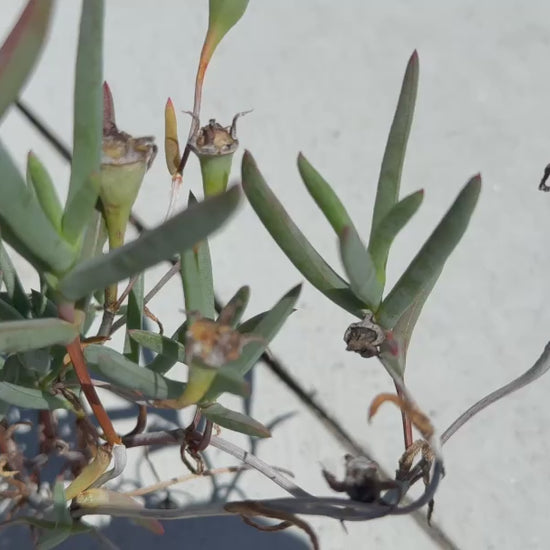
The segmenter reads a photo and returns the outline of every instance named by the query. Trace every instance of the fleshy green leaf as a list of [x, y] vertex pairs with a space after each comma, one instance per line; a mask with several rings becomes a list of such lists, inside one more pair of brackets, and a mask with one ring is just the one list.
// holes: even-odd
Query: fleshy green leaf
[[37, 268], [56, 273], [62, 273], [70, 268], [75, 258], [75, 254], [68, 244], [60, 238], [43, 211], [34, 195], [29, 189], [4, 147], [0, 143], [0, 172], [2, 176], [2, 199], [0, 203], [0, 222], [2, 233], [2, 238], [12, 246], [18, 252]]
[[67, 299], [77, 299], [95, 290], [115, 283], [171, 257], [177, 251], [191, 247], [221, 226], [236, 208], [240, 197], [238, 188], [234, 187], [225, 193], [196, 204], [170, 219], [155, 229], [143, 232], [139, 238], [113, 251], [81, 263], [60, 282], [60, 290]]
[[388, 138], [380, 171], [372, 222], [371, 236], [378, 224], [388, 213], [398, 200], [401, 176], [408, 139], [413, 118], [417, 92], [419, 67], [417, 51], [415, 51], [410, 58], [406, 69], [396, 110]]
[[20, 320], [24, 319], [23, 315], [18, 311], [10, 304], [4, 300], [0, 298], [0, 321], [11, 321]]
[[[80, 250], [79, 262], [93, 258], [103, 253], [103, 247], [107, 239], [107, 233], [102, 214], [96, 209], [90, 219], [86, 228]], [[76, 304], [76, 308], [86, 312], [86, 321], [82, 328], [83, 334], [87, 334], [92, 322], [95, 317], [95, 312], [94, 308], [90, 306], [92, 294], [90, 293], [77, 300]], [[97, 300], [100, 305], [104, 305], [104, 292], [97, 291]]]
[[202, 308], [200, 312], [203, 317], [214, 319], [216, 315], [213, 276], [212, 264], [210, 250], [208, 240], [205, 238], [199, 242], [193, 250], [197, 252], [194, 253], [198, 274], [201, 280], [202, 298]]
[[312, 246], [292, 220], [281, 204], [266, 183], [258, 169], [252, 156], [249, 152], [245, 152], [242, 163], [242, 181], [243, 189], [250, 203], [263, 224], [286, 255], [307, 280], [336, 304], [359, 317], [364, 306], [354, 295], [345, 281], [337, 275]]
[[377, 308], [381, 300], [383, 289], [383, 283], [377, 274], [374, 263], [370, 255], [353, 226], [346, 226], [340, 237], [340, 249], [342, 260], [354, 294], [374, 312]]
[[140, 346], [137, 340], [130, 338], [129, 330], [141, 330], [143, 326], [144, 296], [144, 275], [142, 272], [138, 277], [128, 297], [127, 319], [126, 328], [127, 330], [125, 346], [125, 356], [133, 362], [139, 363], [140, 355]]
[[71, 517], [70, 513], [67, 507], [67, 500], [65, 496], [65, 492], [63, 482], [57, 481], [55, 484], [53, 494], [54, 512], [56, 523], [59, 525], [72, 525], [73, 521]]
[[31, 303], [34, 315], [34, 317], [58, 317], [58, 310], [56, 305], [50, 300], [46, 296], [43, 292], [39, 292], [35, 290], [31, 290]]
[[355, 227], [344, 206], [332, 188], [300, 152], [298, 159], [298, 168], [304, 183], [308, 191], [332, 226], [337, 235], [340, 235], [345, 227]]
[[238, 328], [239, 332], [243, 333], [250, 333], [254, 332], [256, 328], [264, 318], [269, 314], [269, 310], [255, 315], [242, 323]]
[[67, 344], [73, 341], [78, 335], [78, 329], [73, 325], [59, 319], [49, 318], [38, 319], [19, 321], [10, 321], [0, 323], [0, 351], [5, 353], [18, 352], [45, 347], [56, 344]]
[[199, 247], [203, 249], [202, 253], [203, 261], [205, 255], [209, 257], [208, 245], [207, 241], [202, 241], [197, 247], [197, 252], [192, 248], [183, 251], [180, 255], [180, 271], [184, 293], [186, 311], [191, 312], [198, 312], [204, 317], [214, 319], [214, 310], [213, 293], [208, 291], [208, 280], [211, 280], [211, 273], [201, 273], [199, 265]]
[[[158, 400], [177, 399], [184, 391], [186, 384], [171, 380], [147, 368], [141, 367], [114, 350], [100, 345], [89, 345], [83, 350], [89, 366], [92, 370], [117, 386], [142, 393], [145, 397]], [[248, 395], [249, 389], [245, 381], [233, 373], [221, 374], [232, 389], [226, 390], [241, 396]]]
[[101, 176], [96, 173], [92, 173], [84, 182], [73, 195], [68, 198], [62, 220], [63, 234], [66, 239], [72, 242], [76, 242], [79, 238], [83, 237], [90, 223], [94, 221], [95, 207], [98, 198], [101, 181]]
[[[204, 317], [211, 319], [215, 319], [214, 294], [212, 268], [210, 253], [207, 239], [206, 238], [193, 247], [183, 251], [180, 255], [181, 262], [180, 269], [184, 293], [186, 311], [190, 312], [194, 311], [198, 312]], [[194, 196], [190, 193], [189, 200], [189, 206], [197, 204]]]
[[40, 533], [36, 547], [39, 550], [49, 550], [56, 547], [71, 536], [73, 521], [70, 513], [67, 507], [67, 501], [63, 487], [63, 482], [57, 481], [54, 487], [53, 494], [53, 517], [55, 521], [56, 528], [52, 529], [47, 529]]
[[[140, 344], [157, 352], [157, 356], [145, 367], [161, 375], [167, 373], [179, 359], [179, 349], [178, 345], [185, 341], [185, 335], [187, 328], [187, 321], [184, 321], [172, 335], [171, 339], [167, 338], [166, 341], [158, 341], [156, 344], [152, 339], [148, 339], [142, 334]], [[140, 338], [139, 333], [137, 338]], [[148, 334], [153, 334], [149, 332]], [[156, 349], [152, 347], [153, 345]]]
[[107, 239], [107, 233], [104, 221], [101, 213], [96, 210], [90, 219], [86, 230], [80, 252], [79, 261], [87, 260], [96, 256], [102, 253], [103, 247]]
[[30, 372], [24, 364], [22, 360], [21, 354], [11, 354], [6, 357], [0, 372], [0, 381], [30, 388], [34, 387], [36, 383], [36, 377], [35, 373]]
[[406, 355], [413, 330], [426, 301], [437, 281], [441, 272], [436, 272], [432, 278], [424, 284], [420, 292], [416, 295], [415, 299], [411, 305], [401, 316], [395, 325], [393, 331], [395, 337], [400, 340], [403, 345], [403, 350]]
[[[204, 46], [203, 52], [207, 52], [208, 60], [219, 43], [228, 31], [237, 23], [244, 13], [248, 5], [248, 0], [209, 0], [209, 24]], [[205, 54], [201, 54], [201, 61]]]
[[103, 125], [103, 36], [104, 0], [84, 0], [81, 15], [75, 81], [75, 90], [73, 144], [73, 156], [71, 168], [71, 175], [65, 213], [63, 217], [63, 232], [70, 241], [76, 243], [81, 236], [90, 219], [96, 202], [102, 149]]
[[389, 350], [383, 349], [380, 358], [386, 369], [395, 371], [403, 378], [406, 365], [407, 352], [411, 337], [416, 323], [426, 301], [439, 277], [441, 271], [439, 271], [428, 281], [423, 286], [411, 305], [401, 316], [396, 323], [392, 331], [394, 340], [397, 345], [397, 355], [395, 355]]
[[115, 385], [142, 393], [145, 397], [153, 399], [175, 399], [185, 390], [185, 384], [168, 379], [148, 369], [139, 366], [114, 350], [100, 345], [88, 345], [83, 351], [90, 368]]
[[205, 364], [198, 364], [194, 361], [189, 367], [186, 391], [178, 400], [178, 408], [183, 408], [203, 401], [206, 394], [211, 386], [217, 375], [216, 371], [212, 368], [204, 368]]
[[248, 323], [243, 323], [239, 328], [239, 332], [251, 332], [255, 335], [263, 338], [263, 342], [254, 341], [247, 344], [238, 359], [229, 363], [221, 368], [233, 368], [244, 375], [248, 372], [257, 361], [265, 349], [276, 335], [292, 312], [301, 291], [301, 285], [296, 285], [275, 304], [273, 308], [260, 317], [258, 317], [259, 322], [253, 327]]
[[21, 89], [31, 72], [38, 58], [47, 34], [54, 0], [29, 0], [15, 25], [0, 50], [0, 119], [6, 110], [17, 98]]
[[0, 242], [0, 270], [2, 273], [2, 280], [5, 286], [8, 295], [13, 306], [20, 312], [22, 316], [27, 317], [31, 308], [30, 302], [25, 292], [16, 270], [6, 250], [1, 241]]
[[37, 197], [39, 203], [47, 217], [57, 232], [61, 234], [62, 217], [63, 213], [62, 207], [54, 185], [49, 174], [41, 162], [35, 154], [31, 152], [28, 154], [27, 167], [27, 172]]
[[128, 334], [131, 339], [144, 347], [173, 360], [175, 362], [185, 363], [185, 349], [183, 345], [175, 340], [159, 334], [143, 330], [129, 330]]
[[253, 341], [248, 343], [244, 348], [239, 358], [221, 367], [214, 381], [205, 395], [200, 402], [209, 402], [214, 401], [223, 391], [218, 384], [218, 380], [221, 375], [231, 370], [243, 376], [252, 368], [270, 342], [278, 332], [288, 317], [292, 312], [301, 290], [301, 284], [292, 289], [279, 300], [271, 310], [257, 316], [252, 320], [244, 323], [239, 327], [239, 331], [243, 333], [251, 333], [263, 338], [263, 341]]
[[391, 329], [405, 312], [441, 271], [447, 259], [460, 240], [467, 226], [478, 199], [481, 187], [481, 179], [479, 175], [472, 178], [462, 190], [447, 213], [436, 228], [383, 302], [377, 314], [377, 321], [386, 328]]
[[42, 390], [21, 386], [7, 382], [0, 382], [0, 402], [4, 402], [26, 409], [52, 410], [61, 408], [70, 409], [71, 407], [67, 401]]
[[421, 190], [408, 196], [397, 203], [392, 207], [388, 213], [380, 222], [374, 230], [370, 240], [369, 248], [369, 252], [376, 268], [379, 279], [385, 282], [385, 272], [386, 264], [390, 248], [393, 241], [397, 235], [417, 211], [423, 200], [423, 191]]
[[266, 438], [271, 436], [270, 430], [259, 422], [244, 414], [228, 409], [217, 403], [205, 406], [201, 406], [201, 413], [208, 419], [214, 423], [231, 430], [253, 436]]
[[247, 286], [242, 286], [235, 294], [220, 312], [217, 321], [220, 324], [228, 325], [234, 328], [238, 325], [245, 310], [248, 304], [250, 296], [250, 288]]
[[27, 370], [36, 372], [41, 377], [48, 373], [50, 369], [51, 357], [51, 347], [46, 348], [41, 348], [19, 353], [18, 356], [22, 364]]
[[216, 374], [216, 376], [204, 396], [200, 398], [199, 402], [205, 404], [214, 401], [210, 396], [216, 394], [216, 396], [226, 393], [240, 396], [245, 398], [250, 396], [250, 384], [247, 382], [242, 374], [236, 370], [222, 367]]

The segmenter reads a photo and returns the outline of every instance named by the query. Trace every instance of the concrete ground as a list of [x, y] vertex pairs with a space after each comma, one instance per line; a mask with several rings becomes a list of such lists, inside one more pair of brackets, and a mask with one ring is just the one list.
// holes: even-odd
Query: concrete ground
[[[247, 13], [217, 51], [206, 78], [202, 116], [228, 123], [236, 111], [255, 109], [239, 125], [240, 144], [252, 152], [268, 182], [319, 251], [336, 266], [340, 266], [334, 234], [300, 182], [295, 162], [299, 150], [332, 183], [364, 236], [368, 233], [379, 167], [407, 59], [416, 47], [420, 57], [420, 82], [417, 107], [403, 175], [402, 195], [424, 187], [425, 203], [393, 246], [389, 267], [389, 286], [395, 281], [470, 176], [481, 171], [484, 189], [467, 234], [449, 261], [421, 317], [410, 348], [407, 377], [411, 391], [443, 430], [469, 405], [532, 366], [548, 339], [550, 316], [547, 276], [550, 271], [550, 197], [536, 190], [543, 168], [550, 160], [550, 9], [546, 1], [391, 1], [380, 3], [316, 0], [265, 2], [251, 0]], [[542, 549], [550, 547], [547, 504], [550, 444], [549, 375], [481, 413], [444, 446], [447, 474], [437, 494], [434, 521], [460, 549]], [[195, 69], [207, 20], [206, 2], [137, 0], [107, 3], [105, 42], [105, 75], [114, 93], [119, 127], [135, 135], [153, 134], [162, 146], [164, 104], [169, 95], [179, 111], [191, 109]], [[273, 344], [273, 351], [358, 441], [368, 446], [387, 470], [392, 471], [402, 450], [399, 413], [389, 406], [370, 424], [365, 421], [368, 404], [375, 395], [392, 387], [380, 364], [345, 353], [341, 335], [352, 319], [306, 283], [296, 311]], [[299, 484], [317, 494], [331, 494], [320, 474], [320, 464], [341, 474], [344, 449], [264, 366], [257, 366], [252, 414], [265, 424], [284, 412], [295, 411], [295, 416], [276, 429], [273, 438], [259, 445], [260, 457], [293, 471]], [[247, 204], [212, 243], [216, 289], [224, 301], [245, 282], [253, 288], [249, 314], [268, 308], [301, 277], [264, 230]], [[22, 97], [70, 144], [72, 133], [72, 95], [79, 3], [60, 0], [47, 49]], [[125, 522], [113, 522], [106, 534], [123, 548], [182, 547], [189, 541], [196, 548], [307, 548], [300, 532], [272, 535], [243, 528], [238, 520], [222, 523], [202, 521], [171, 523], [163, 540]], [[428, 549], [440, 546], [410, 517], [347, 525], [347, 535], [337, 521], [314, 517], [311, 521], [324, 548]], [[26, 152], [32, 148], [45, 162], [63, 194], [68, 183], [68, 167], [14, 110], [2, 121], [0, 136], [23, 169]], [[162, 222], [171, 186], [161, 153], [147, 177], [135, 209], [149, 225]], [[169, 331], [181, 322], [183, 303], [177, 280], [151, 306]], [[281, 495], [279, 490], [252, 473], [242, 477], [242, 487], [250, 497]], [[164, 478], [183, 472], [174, 449], [156, 457]], [[24, 2], [4, 3], [0, 34], [6, 33]], [[201, 190], [197, 162], [191, 159], [185, 187]], [[201, 481], [184, 489], [198, 495], [209, 483]], [[190, 122], [186, 114], [178, 116], [183, 140]], [[147, 277], [150, 287], [165, 269], [159, 266]], [[228, 439], [243, 443], [242, 437], [223, 431]], [[0, 547], [15, 543], [7, 532]], [[26, 268], [29, 284], [36, 284], [31, 268]], [[129, 418], [116, 424], [122, 430], [132, 423]], [[239, 178], [240, 152], [232, 176]], [[96, 542], [82, 540], [83, 547], [94, 548]]]

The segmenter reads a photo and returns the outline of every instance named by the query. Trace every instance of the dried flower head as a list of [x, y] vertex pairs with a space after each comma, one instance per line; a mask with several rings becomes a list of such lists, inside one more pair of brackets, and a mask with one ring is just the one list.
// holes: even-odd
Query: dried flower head
[[380, 345], [385, 341], [386, 337], [384, 330], [374, 320], [373, 312], [367, 311], [362, 321], [350, 324], [344, 335], [344, 340], [347, 345], [346, 350], [359, 353], [363, 357], [368, 358], [373, 356], [377, 356], [380, 352]]
[[[239, 117], [249, 112], [248, 110], [235, 115], [230, 126], [224, 127], [211, 118], [208, 124], [198, 129], [190, 139], [189, 144], [192, 151], [200, 157], [204, 156], [209, 157], [227, 155], [233, 154], [237, 149], [239, 144], [236, 131], [236, 123]], [[196, 127], [200, 127], [199, 122]]]
[[252, 341], [259, 341], [263, 339], [255, 335], [243, 334], [229, 326], [204, 318], [200, 318], [193, 321], [189, 327], [186, 334], [186, 354], [188, 354], [188, 362], [192, 363], [197, 360], [206, 366], [218, 368], [227, 363], [235, 360], [239, 358], [245, 345]]
[[115, 121], [113, 98], [108, 85], [104, 83], [104, 94], [103, 143], [101, 165], [101, 178], [99, 194], [109, 235], [109, 241], [112, 248], [116, 248], [122, 244], [131, 209], [136, 199], [146, 171], [149, 169], [157, 153], [157, 148], [154, 142], [154, 138], [150, 136], [135, 138], [125, 132], [119, 130]]

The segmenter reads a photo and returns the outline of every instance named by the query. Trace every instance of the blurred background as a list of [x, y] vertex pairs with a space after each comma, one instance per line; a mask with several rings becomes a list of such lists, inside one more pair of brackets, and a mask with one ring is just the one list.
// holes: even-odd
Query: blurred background
[[[376, 5], [358, 0], [343, 2], [316, 0], [265, 2], [251, 0], [246, 14], [221, 44], [206, 74], [201, 122], [214, 118], [226, 125], [237, 111], [255, 109], [238, 123], [241, 148], [235, 159], [233, 177], [238, 182], [240, 157], [245, 148], [252, 152], [264, 176], [305, 234], [329, 261], [340, 266], [335, 235], [303, 187], [295, 163], [300, 150], [336, 189], [363, 236], [368, 234], [380, 163], [407, 60], [415, 48], [420, 56], [420, 80], [417, 105], [402, 180], [402, 196], [423, 187], [424, 205], [395, 242], [390, 259], [388, 289], [398, 277], [471, 175], [481, 171], [484, 187], [469, 229], [449, 261], [419, 320], [410, 348], [406, 382], [441, 431], [475, 401], [533, 365], [548, 339], [550, 320], [549, 264], [550, 196], [536, 190], [544, 167], [550, 162], [550, 8], [546, 2], [452, 0], [447, 2], [391, 0]], [[433, 522], [461, 549], [541, 549], [550, 547], [547, 506], [550, 444], [550, 375], [483, 412], [458, 432], [444, 448], [447, 474], [437, 494]], [[186, 140], [190, 119], [180, 111], [192, 109], [195, 72], [208, 18], [207, 1], [173, 0], [120, 2], [106, 2], [105, 76], [114, 95], [118, 127], [132, 135], [156, 135], [160, 155], [146, 177], [135, 210], [147, 225], [160, 224], [168, 207], [170, 180], [163, 158], [164, 104], [170, 96], [178, 112], [181, 142]], [[402, 451], [401, 418], [396, 408], [383, 407], [371, 425], [366, 422], [367, 406], [379, 391], [392, 391], [390, 380], [377, 360], [367, 361], [345, 352], [342, 334], [353, 319], [306, 283], [296, 310], [273, 343], [272, 350], [300, 382], [391, 473]], [[342, 476], [344, 448], [263, 364], [256, 366], [251, 414], [265, 424], [292, 410], [295, 416], [276, 427], [273, 438], [258, 445], [258, 455], [270, 463], [293, 471], [300, 486], [319, 495], [332, 494], [320, 474], [322, 466]], [[221, 301], [228, 300], [241, 284], [251, 285], [250, 315], [266, 309], [302, 278], [266, 232], [247, 204], [212, 241], [215, 286]], [[80, 2], [59, 0], [46, 50], [22, 97], [66, 143], [71, 144], [73, 80]], [[197, 547], [282, 548], [307, 548], [303, 534], [295, 530], [282, 534], [259, 533], [234, 519], [170, 523], [162, 540], [125, 521], [114, 521], [105, 533], [122, 548], [145, 548], [157, 543], [166, 548]], [[345, 526], [326, 518], [311, 518], [323, 549], [454, 547], [428, 536], [421, 518], [399, 517]], [[0, 125], [0, 136], [23, 170], [30, 148], [44, 161], [64, 197], [70, 168], [14, 109]], [[150, 305], [169, 333], [181, 323], [183, 302], [180, 285], [176, 280]], [[250, 497], [282, 495], [279, 489], [252, 473], [242, 476], [239, 487]], [[152, 455], [163, 479], [184, 473], [176, 448]], [[202, 479], [173, 493], [184, 502], [211, 494], [211, 482]], [[184, 207], [185, 189], [201, 193], [199, 163], [190, 158], [179, 206]], [[3, 2], [0, 35], [5, 36], [25, 2]], [[132, 452], [128, 478], [154, 481], [139, 451]], [[121, 432], [133, 424], [132, 418], [121, 409], [116, 426]], [[7, 531], [0, 540], [0, 548], [12, 547], [19, 533]], [[151, 270], [147, 283], [149, 289], [166, 270], [163, 265]], [[33, 269], [22, 264], [29, 285], [37, 285]], [[225, 431], [224, 437], [246, 446], [246, 438]], [[212, 452], [214, 465], [235, 463]], [[81, 539], [82, 548], [96, 548], [97, 541]], [[236, 408], [238, 399], [225, 399]]]

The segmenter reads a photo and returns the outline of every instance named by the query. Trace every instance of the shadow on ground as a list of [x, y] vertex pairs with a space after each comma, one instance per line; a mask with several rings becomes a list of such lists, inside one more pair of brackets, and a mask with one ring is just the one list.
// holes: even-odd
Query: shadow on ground
[[[164, 550], [187, 549], [216, 550], [223, 548], [239, 548], [239, 550], [255, 550], [259, 548], [263, 550], [308, 550], [311, 545], [294, 532], [262, 532], [245, 524], [238, 518], [202, 518], [164, 522], [165, 534], [160, 537], [124, 519], [116, 519], [106, 528], [102, 529], [102, 533], [121, 550], [129, 549], [138, 550], [160, 547]], [[0, 550], [25, 550], [33, 548], [28, 530], [19, 527], [3, 532], [0, 541]], [[94, 550], [104, 548], [103, 544], [94, 536], [86, 534], [72, 537], [56, 548], [60, 550]]]

